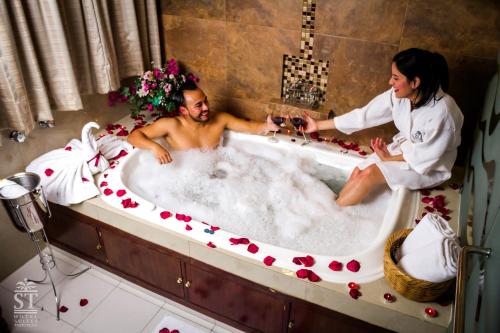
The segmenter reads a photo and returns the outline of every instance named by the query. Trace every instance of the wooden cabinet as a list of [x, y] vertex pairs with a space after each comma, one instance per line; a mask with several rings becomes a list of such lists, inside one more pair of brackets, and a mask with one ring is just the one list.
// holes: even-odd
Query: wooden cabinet
[[159, 289], [179, 298], [184, 298], [184, 293], [182, 267], [180, 257], [176, 257], [174, 253], [163, 249], [153, 244], [147, 244], [142, 240], [115, 229], [101, 228], [102, 236], [108, 259], [108, 264], [112, 267], [155, 288]]
[[51, 204], [51, 210], [53, 214], [53, 218], [45, 225], [45, 230], [51, 242], [60, 247], [76, 254], [93, 263], [106, 261], [106, 254], [104, 251], [98, 228], [99, 221], [90, 218], [82, 215], [62, 206]]
[[259, 332], [281, 332], [288, 312], [288, 303], [285, 296], [235, 276], [226, 273], [221, 275], [221, 271], [193, 260], [186, 265], [186, 276], [189, 283], [187, 290], [187, 299], [189, 303], [193, 304], [245, 326], [247, 330]]
[[245, 331], [273, 333], [294, 332], [306, 333], [339, 332], [390, 332], [386, 330], [350, 317], [280, 293], [169, 250], [113, 227], [58, 205], [50, 205], [54, 216], [45, 227], [49, 238], [54, 244], [146, 288]]
[[378, 332], [391, 332], [387, 330], [339, 313], [310, 303], [298, 300], [292, 300], [289, 321], [287, 327], [287, 332], [294, 333], [329, 333], [333, 332], [340, 333], [363, 332], [377, 333]]

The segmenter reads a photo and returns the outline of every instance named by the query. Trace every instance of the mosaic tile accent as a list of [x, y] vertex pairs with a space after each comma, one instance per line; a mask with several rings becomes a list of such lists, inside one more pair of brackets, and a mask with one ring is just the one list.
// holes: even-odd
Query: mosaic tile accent
[[284, 55], [283, 60], [282, 89], [281, 96], [285, 96], [286, 89], [298, 80], [303, 80], [319, 88], [323, 93], [322, 102], [325, 102], [326, 91], [328, 80], [329, 61], [317, 60], [312, 58], [313, 50], [315, 22], [316, 0], [303, 0], [300, 49], [300, 56]]

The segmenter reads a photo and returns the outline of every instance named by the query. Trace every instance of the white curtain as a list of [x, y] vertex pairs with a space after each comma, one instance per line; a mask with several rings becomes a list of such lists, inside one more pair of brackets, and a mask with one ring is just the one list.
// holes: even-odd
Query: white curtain
[[53, 121], [52, 110], [82, 110], [81, 94], [99, 93], [103, 94], [120, 87], [120, 79], [142, 73], [153, 62], [161, 66], [160, 43], [156, 0], [0, 0], [0, 126], [30, 132], [38, 121]]

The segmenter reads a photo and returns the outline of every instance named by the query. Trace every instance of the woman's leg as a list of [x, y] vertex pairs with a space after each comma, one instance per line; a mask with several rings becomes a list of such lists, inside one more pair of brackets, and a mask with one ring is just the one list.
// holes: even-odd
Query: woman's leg
[[346, 184], [340, 193], [338, 198], [336, 201], [339, 206], [348, 206], [358, 204], [376, 187], [386, 183], [386, 181], [382, 173], [376, 164], [372, 164], [365, 169], [355, 174], [354, 171]]

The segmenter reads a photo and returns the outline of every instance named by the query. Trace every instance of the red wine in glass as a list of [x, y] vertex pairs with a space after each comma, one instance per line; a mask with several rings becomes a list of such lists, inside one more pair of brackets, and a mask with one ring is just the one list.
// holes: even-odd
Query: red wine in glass
[[282, 125], [285, 121], [285, 117], [279, 116], [276, 116], [272, 117], [272, 119], [273, 123], [277, 125], [277, 126], [281, 126], [282, 128]]
[[303, 128], [305, 127], [307, 123], [304, 118], [300, 117], [292, 117], [290, 120], [292, 124], [296, 129], [296, 130], [300, 130], [301, 126]]

